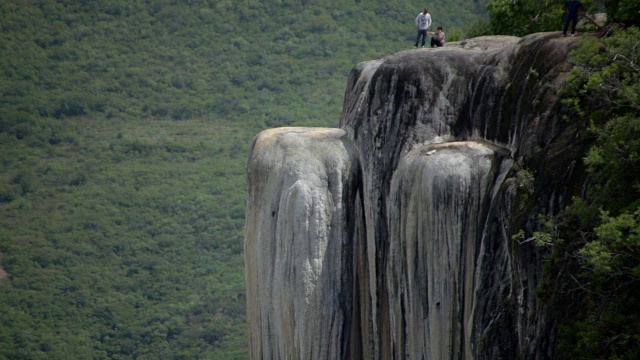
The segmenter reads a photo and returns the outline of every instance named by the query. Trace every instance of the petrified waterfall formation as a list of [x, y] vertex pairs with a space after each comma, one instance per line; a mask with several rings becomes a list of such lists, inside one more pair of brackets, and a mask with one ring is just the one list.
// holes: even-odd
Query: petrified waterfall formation
[[[412, 50], [357, 65], [350, 75], [339, 129], [311, 128], [278, 128], [256, 135], [248, 162], [249, 187], [245, 241], [245, 253], [250, 351], [251, 359], [545, 359], [554, 357], [556, 293], [550, 292], [544, 299], [535, 294], [542, 272], [541, 256], [534, 245], [511, 239], [518, 230], [535, 231], [537, 214], [553, 214], [566, 205], [581, 180], [579, 161], [583, 147], [577, 140], [581, 127], [562, 119], [566, 113], [557, 92], [571, 69], [566, 56], [576, 41], [549, 32], [525, 37], [483, 37], [432, 50]], [[524, 174], [533, 174], [535, 180], [530, 184], [520, 181]]]
[[298, 129], [288, 128], [264, 131], [256, 137], [250, 163], [252, 177], [247, 214], [252, 220], [247, 222], [245, 245], [247, 296], [250, 300], [248, 312], [255, 315], [250, 324], [252, 359], [339, 359], [350, 353], [350, 331], [354, 324], [353, 295], [355, 225], [363, 221], [354, 219], [358, 211], [357, 199], [359, 170], [358, 152], [341, 129]]

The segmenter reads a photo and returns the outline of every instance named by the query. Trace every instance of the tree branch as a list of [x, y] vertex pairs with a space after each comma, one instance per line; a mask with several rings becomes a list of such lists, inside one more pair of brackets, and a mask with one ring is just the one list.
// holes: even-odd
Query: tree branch
[[615, 54], [612, 59], [613, 61], [617, 61], [618, 58], [621, 58], [628, 67], [633, 71], [637, 73], [640, 73], [640, 67], [634, 64], [633, 61], [632, 61], [625, 56], [621, 54]]

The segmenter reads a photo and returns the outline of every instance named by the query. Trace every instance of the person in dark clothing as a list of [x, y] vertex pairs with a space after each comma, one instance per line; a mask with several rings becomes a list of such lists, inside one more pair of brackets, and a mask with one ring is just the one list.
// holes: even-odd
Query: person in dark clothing
[[599, 38], [612, 36], [615, 31], [624, 29], [625, 26], [626, 25], [615, 18], [612, 18], [609, 23], [608, 25], [607, 25], [598, 32], [597, 35]]
[[581, 2], [577, 0], [567, 0], [563, 7], [566, 13], [566, 17], [564, 25], [563, 32], [562, 36], [566, 36], [568, 28], [570, 22], [572, 22], [571, 36], [574, 36], [578, 19], [578, 14], [583, 10], [583, 6]]
[[443, 31], [442, 25], [437, 27], [438, 32], [428, 32], [433, 35], [435, 35], [431, 37], [431, 47], [441, 47], [444, 45], [445, 39], [445, 34]]

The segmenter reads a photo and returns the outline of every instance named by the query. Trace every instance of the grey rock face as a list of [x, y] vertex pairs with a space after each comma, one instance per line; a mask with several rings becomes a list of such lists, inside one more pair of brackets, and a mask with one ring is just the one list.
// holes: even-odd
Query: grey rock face
[[[511, 238], [519, 229], [535, 230], [537, 214], [553, 214], [566, 205], [582, 180], [580, 161], [584, 145], [578, 140], [582, 125], [562, 120], [568, 112], [560, 103], [557, 91], [569, 74], [568, 54], [576, 39], [560, 38], [557, 32], [518, 37], [485, 37], [449, 44], [443, 48], [412, 50], [356, 65], [349, 79], [339, 129], [268, 129], [256, 137], [249, 162], [249, 191], [245, 243], [251, 358], [452, 359], [553, 359], [558, 292], [541, 299], [536, 292], [542, 273], [542, 255], [531, 243], [521, 244]], [[534, 175], [534, 182], [526, 187], [517, 181], [519, 171]]]
[[511, 167], [511, 160], [505, 151], [489, 144], [471, 141], [467, 142], [452, 142], [419, 147], [403, 157], [393, 177], [388, 203], [389, 253], [386, 267], [389, 311], [389, 324], [393, 353], [396, 358], [439, 359], [472, 359], [473, 319], [475, 300], [483, 290], [477, 284], [477, 275], [482, 273], [477, 256], [482, 246], [482, 231], [486, 222], [487, 206]]
[[245, 241], [246, 274], [251, 352], [252, 359], [332, 359], [349, 358], [357, 341], [352, 339], [354, 288], [353, 248], [356, 234], [358, 206], [359, 172], [358, 153], [344, 131], [337, 129], [281, 128], [262, 132], [255, 138], [249, 162], [249, 195]]

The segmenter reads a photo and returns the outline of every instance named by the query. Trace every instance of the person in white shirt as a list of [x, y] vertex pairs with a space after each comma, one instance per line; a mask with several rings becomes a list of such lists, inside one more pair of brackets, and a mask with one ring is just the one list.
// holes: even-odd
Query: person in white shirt
[[418, 28], [418, 33], [414, 47], [417, 47], [419, 43], [422, 37], [422, 42], [421, 44], [423, 48], [426, 42], [428, 29], [430, 28], [432, 20], [431, 21], [431, 16], [428, 12], [428, 8], [426, 6], [423, 10], [423, 12], [418, 14], [415, 20], [416, 27]]

